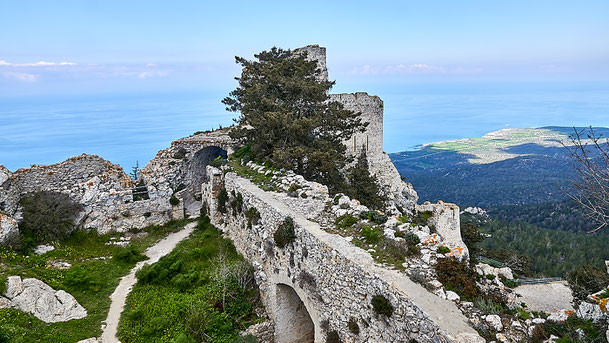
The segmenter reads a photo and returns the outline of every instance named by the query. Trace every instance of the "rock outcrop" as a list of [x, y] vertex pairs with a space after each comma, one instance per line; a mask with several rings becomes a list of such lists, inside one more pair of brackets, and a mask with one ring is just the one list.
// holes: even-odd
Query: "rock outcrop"
[[37, 279], [31, 278], [22, 279], [18, 276], [9, 276], [6, 294], [9, 306], [32, 314], [41, 320], [48, 323], [63, 322], [75, 319], [80, 319], [87, 316], [87, 312], [76, 300], [72, 295], [62, 290], [56, 291], [45, 283]]

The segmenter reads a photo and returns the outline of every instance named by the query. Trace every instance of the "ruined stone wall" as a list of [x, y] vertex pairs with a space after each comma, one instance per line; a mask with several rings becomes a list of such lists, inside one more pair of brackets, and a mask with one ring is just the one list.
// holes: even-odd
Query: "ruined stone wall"
[[[278, 331], [288, 329], [276, 326], [283, 322], [277, 318], [284, 312], [277, 296], [280, 288], [286, 285], [294, 289], [306, 308], [314, 324], [315, 342], [324, 342], [329, 331], [336, 331], [342, 340], [348, 342], [408, 342], [411, 338], [421, 342], [479, 342], [477, 334], [466, 324], [466, 320], [453, 303], [438, 298], [396, 271], [383, 268], [375, 264], [367, 252], [354, 246], [342, 237], [324, 232], [318, 224], [308, 220], [301, 214], [289, 208], [271, 194], [263, 191], [249, 181], [230, 172], [225, 175], [219, 169], [208, 167], [209, 182], [202, 187], [203, 196], [209, 201], [209, 213], [213, 223], [222, 228], [238, 249], [255, 267], [256, 280], [260, 288], [265, 306]], [[288, 216], [294, 219], [296, 236], [295, 242], [282, 249], [274, 244], [273, 233]], [[217, 206], [217, 196], [223, 186], [229, 194], [241, 194], [243, 201], [240, 211], [234, 210], [227, 204], [227, 213], [219, 213]], [[389, 317], [375, 313], [370, 300], [376, 295], [381, 295], [388, 299], [394, 308], [393, 314]], [[244, 212], [254, 207], [260, 214], [260, 219], [249, 224]], [[348, 329], [349, 319], [356, 320], [361, 332], [357, 336]]]
[[321, 71], [319, 79], [323, 81], [328, 81], [328, 75], [326, 59], [326, 48], [318, 45], [309, 45], [304, 47], [293, 50], [296, 54], [304, 52], [308, 53], [307, 54], [307, 60], [312, 61], [314, 60], [318, 62], [318, 67]]
[[[146, 184], [151, 199], [160, 197], [165, 198], [170, 197], [177, 189], [180, 185], [189, 186], [199, 187], [201, 182], [194, 184], [192, 179], [189, 175], [193, 161], [197, 153], [206, 148], [211, 147], [217, 147], [225, 150], [228, 154], [233, 153], [234, 143], [228, 135], [227, 130], [217, 130], [212, 132], [197, 134], [174, 141], [169, 148], [159, 151], [153, 160], [150, 161], [142, 170], [141, 175]], [[205, 170], [205, 166], [200, 166], [200, 169]]]
[[2, 188], [5, 190], [0, 194], [0, 203], [4, 203], [6, 214], [20, 220], [19, 201], [20, 197], [27, 193], [44, 190], [65, 193], [73, 200], [83, 205], [84, 209], [79, 218], [78, 224], [85, 228], [94, 228], [102, 232], [117, 230], [127, 230], [132, 227], [140, 228], [150, 225], [163, 223], [171, 219], [170, 215], [171, 207], [167, 199], [134, 201], [132, 192], [133, 182], [121, 167], [103, 159], [99, 156], [82, 154], [55, 165], [41, 166], [35, 165], [30, 168], [19, 169], [4, 181]]

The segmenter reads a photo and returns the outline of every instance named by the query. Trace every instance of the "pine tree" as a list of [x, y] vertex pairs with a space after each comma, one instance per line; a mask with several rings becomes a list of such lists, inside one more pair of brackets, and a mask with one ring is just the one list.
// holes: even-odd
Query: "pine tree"
[[304, 52], [295, 52], [274, 47], [269, 51], [264, 51], [256, 55], [254, 60], [248, 60], [238, 56], [235, 61], [243, 67], [241, 76], [236, 79], [240, 85], [222, 101], [227, 107], [227, 111], [240, 112], [240, 117], [234, 121], [241, 125], [231, 131], [231, 136], [242, 143], [250, 146], [252, 157], [272, 163], [276, 166], [292, 170], [308, 179], [314, 180], [328, 186], [331, 192], [335, 192], [345, 186], [345, 176], [342, 171], [350, 160], [342, 141], [350, 138], [354, 133], [363, 131], [366, 125], [358, 118], [360, 114], [346, 109], [340, 103], [329, 101], [328, 93], [335, 82], [320, 80], [316, 61], [308, 61]]

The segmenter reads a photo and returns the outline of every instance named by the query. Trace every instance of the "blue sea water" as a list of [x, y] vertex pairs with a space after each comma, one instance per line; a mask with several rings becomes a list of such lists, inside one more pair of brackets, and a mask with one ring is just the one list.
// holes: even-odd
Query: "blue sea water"
[[[51, 164], [82, 153], [97, 154], [129, 170], [138, 161], [141, 168], [154, 157], [157, 151], [168, 146], [172, 140], [203, 130], [231, 124], [234, 114], [226, 112], [220, 101], [229, 90], [213, 91], [190, 91], [159, 93], [106, 94], [97, 95], [0, 97], [0, 163], [12, 170], [36, 164]], [[458, 138], [478, 137], [488, 132], [508, 127], [573, 126], [609, 126], [609, 83], [436, 83], [372, 84], [366, 90], [381, 97], [385, 105], [384, 132], [384, 150], [390, 152], [404, 151], [420, 144]]]

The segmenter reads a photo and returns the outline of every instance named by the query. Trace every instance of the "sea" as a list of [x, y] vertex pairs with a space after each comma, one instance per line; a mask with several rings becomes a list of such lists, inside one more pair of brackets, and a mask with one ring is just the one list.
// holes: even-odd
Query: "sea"
[[[95, 154], [120, 165], [127, 171], [137, 164], [142, 167], [162, 149], [168, 147], [173, 140], [204, 130], [231, 125], [236, 114], [226, 111], [220, 100], [231, 90], [187, 90], [160, 92], [105, 93], [81, 95], [59, 95], [0, 96], [0, 163], [12, 171], [36, 164], [53, 164], [82, 153]], [[384, 100], [384, 151], [395, 152], [415, 149], [422, 144], [455, 139], [477, 137], [499, 129], [550, 126], [609, 126], [609, 82], [434, 82], [420, 83], [375, 83], [364, 90], [379, 96]]]

